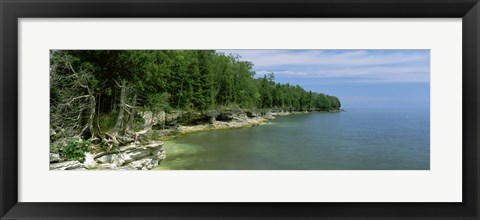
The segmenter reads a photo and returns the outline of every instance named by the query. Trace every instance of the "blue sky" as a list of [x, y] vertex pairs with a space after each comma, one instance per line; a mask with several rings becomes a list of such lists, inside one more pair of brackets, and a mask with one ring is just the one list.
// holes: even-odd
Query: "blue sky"
[[430, 50], [217, 50], [226, 54], [231, 53], [241, 55], [240, 59], [254, 63], [254, 68], [258, 78], [269, 72], [275, 73], [275, 82], [297, 84], [308, 90], [334, 95], [340, 98], [343, 108], [429, 108], [430, 102]]

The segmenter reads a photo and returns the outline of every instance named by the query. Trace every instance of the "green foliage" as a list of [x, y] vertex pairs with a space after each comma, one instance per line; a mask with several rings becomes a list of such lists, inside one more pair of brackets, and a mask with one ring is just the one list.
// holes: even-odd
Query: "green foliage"
[[149, 108], [152, 112], [158, 112], [158, 111], [170, 109], [169, 100], [171, 95], [165, 92], [163, 93], [156, 93], [148, 94], [147, 97], [147, 104]]
[[104, 132], [108, 132], [109, 131], [114, 127], [116, 122], [117, 112], [111, 112], [111, 113], [99, 115], [98, 118], [98, 126], [100, 127], [100, 131]]
[[[65, 98], [88, 94], [84, 86], [77, 86], [82, 82], [90, 88], [95, 96], [95, 123], [98, 122], [101, 131], [109, 131], [115, 124], [120, 101], [121, 90], [118, 83], [125, 80], [129, 88], [127, 92], [127, 104], [132, 105], [132, 97], [138, 97], [135, 104], [137, 109], [146, 109], [154, 112], [163, 111], [169, 112], [173, 110], [202, 111], [225, 108], [260, 109], [267, 109], [271, 108], [287, 110], [317, 110], [328, 111], [341, 108], [341, 103], [337, 97], [308, 91], [297, 85], [275, 83], [274, 73], [270, 73], [257, 79], [253, 70], [253, 63], [240, 60], [238, 55], [228, 55], [211, 50], [56, 50], [51, 52], [51, 109], [56, 109]], [[74, 123], [85, 125], [89, 111], [77, 109], [88, 104], [90, 99], [76, 99], [76, 108], [66, 104], [66, 111], [78, 111], [74, 114], [69, 114], [65, 117], [58, 117], [57, 123], [62, 124], [67, 119]], [[72, 81], [72, 72], [65, 63], [71, 63], [74, 70], [86, 72], [84, 82], [78, 79]], [[60, 109], [50, 115], [64, 115]], [[61, 131], [62, 126], [53, 126], [52, 130]], [[81, 130], [85, 126], [78, 126], [77, 130]]]
[[144, 119], [140, 114], [135, 114], [134, 119], [132, 126], [134, 131], [139, 131], [143, 129], [144, 129], [145, 120]]
[[80, 139], [76, 139], [72, 138], [67, 140], [66, 144], [63, 148], [62, 153], [64, 157], [68, 160], [77, 160], [83, 162], [85, 158], [85, 152], [87, 152], [91, 143], [87, 140], [88, 141], [84, 141]]
[[58, 153], [59, 151], [58, 145], [56, 144], [52, 141], [51, 140], [50, 147], [50, 152], [53, 153]]
[[153, 130], [149, 132], [148, 133], [141, 137], [141, 140], [145, 141], [150, 140], [160, 140], [162, 136], [163, 135], [160, 135], [157, 131]]

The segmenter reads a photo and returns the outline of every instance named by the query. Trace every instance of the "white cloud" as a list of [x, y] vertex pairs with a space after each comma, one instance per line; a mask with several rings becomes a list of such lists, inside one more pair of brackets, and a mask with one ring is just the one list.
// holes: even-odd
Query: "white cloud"
[[361, 50], [347, 50], [343, 51], [319, 50], [298, 51], [278, 50], [225, 50], [220, 52], [240, 54], [242, 60], [251, 61], [255, 66], [254, 68], [259, 76], [269, 72], [273, 72], [278, 76], [317, 77], [342, 78], [356, 78], [356, 82], [430, 82], [430, 72], [429, 55], [426, 51], [404, 50], [373, 51]]
[[258, 70], [260, 71], [256, 71], [256, 73], [258, 76], [262, 76], [271, 72], [275, 72], [273, 73], [277, 76], [279, 75], [292, 76], [306, 76], [310, 75], [309, 73], [305, 72], [286, 71], [276, 71], [262, 70]]
[[220, 50], [227, 54], [231, 53], [238, 54], [242, 57], [242, 60], [251, 61], [258, 67], [284, 65], [331, 65], [354, 66], [382, 65], [391, 64], [398, 64], [415, 62], [428, 61], [429, 57], [414, 53], [407, 56], [404, 50], [398, 50], [398, 52], [389, 52], [384, 54], [378, 53], [370, 53], [365, 50], [350, 50], [338, 53], [331, 53], [330, 51], [322, 50], [311, 50], [292, 53], [287, 50]]

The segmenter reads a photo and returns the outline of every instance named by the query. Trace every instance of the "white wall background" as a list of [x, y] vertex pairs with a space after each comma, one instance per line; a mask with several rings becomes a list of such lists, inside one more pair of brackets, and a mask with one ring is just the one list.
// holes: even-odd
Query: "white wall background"
[[[211, 202], [267, 202], [455, 202], [462, 201], [461, 163], [462, 129], [461, 89], [462, 65], [461, 19], [19, 19], [19, 26], [19, 118], [19, 202], [182, 202], [186, 201]], [[431, 171], [59, 171], [49, 171], [49, 49], [431, 49]]]

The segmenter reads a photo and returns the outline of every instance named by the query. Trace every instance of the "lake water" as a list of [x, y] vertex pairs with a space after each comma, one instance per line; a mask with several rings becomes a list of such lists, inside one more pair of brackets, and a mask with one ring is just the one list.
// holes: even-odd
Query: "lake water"
[[165, 146], [167, 157], [157, 169], [194, 170], [222, 170], [226, 169], [235, 170], [426, 170], [430, 169], [430, 118], [429, 109], [348, 109], [344, 112], [334, 113], [315, 113], [279, 116], [269, 124], [247, 128], [231, 130], [216, 130], [182, 135], [173, 140], [165, 142]]

